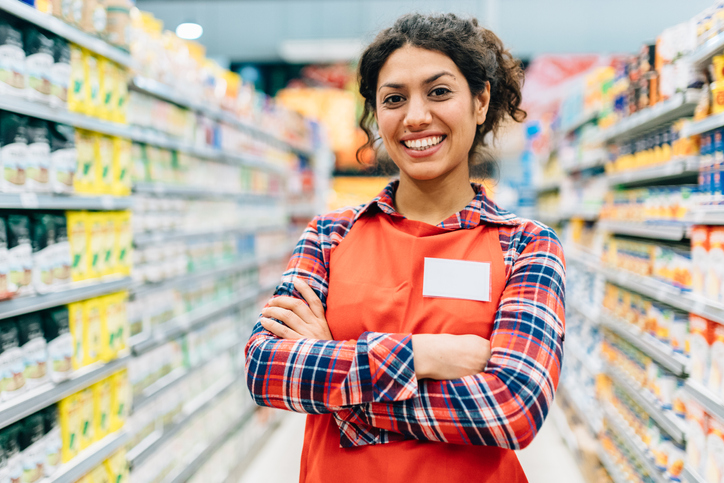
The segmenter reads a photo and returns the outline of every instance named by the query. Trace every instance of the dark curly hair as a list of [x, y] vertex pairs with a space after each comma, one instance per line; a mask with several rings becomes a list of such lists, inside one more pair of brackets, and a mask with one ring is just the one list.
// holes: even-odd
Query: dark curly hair
[[485, 122], [479, 126], [469, 153], [469, 161], [472, 162], [474, 158], [486, 144], [485, 139], [488, 133], [496, 133], [506, 115], [518, 122], [525, 120], [526, 112], [521, 109], [521, 91], [524, 75], [520, 61], [514, 58], [494, 33], [480, 26], [475, 18], [465, 19], [453, 14], [438, 14], [432, 15], [408, 14], [399, 18], [392, 27], [381, 31], [370, 45], [366, 48], [361, 57], [358, 70], [359, 90], [364, 99], [364, 109], [359, 125], [367, 136], [367, 143], [356, 152], [359, 161], [361, 151], [374, 147], [373, 127], [375, 120], [377, 86], [379, 73], [389, 56], [398, 49], [407, 45], [443, 53], [451, 59], [466, 78], [472, 95], [476, 96], [486, 89], [486, 83], [490, 82], [490, 102]]

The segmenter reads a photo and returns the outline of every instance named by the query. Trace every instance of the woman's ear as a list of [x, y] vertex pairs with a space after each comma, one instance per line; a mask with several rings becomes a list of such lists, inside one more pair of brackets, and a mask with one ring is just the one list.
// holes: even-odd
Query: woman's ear
[[486, 82], [485, 89], [480, 92], [474, 99], [475, 109], [476, 124], [481, 125], [485, 122], [489, 105], [490, 99], [490, 82]]

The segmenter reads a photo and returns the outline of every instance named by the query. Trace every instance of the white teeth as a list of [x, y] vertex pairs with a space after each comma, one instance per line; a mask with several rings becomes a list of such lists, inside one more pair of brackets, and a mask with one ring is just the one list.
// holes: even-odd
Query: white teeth
[[443, 141], [443, 136], [433, 136], [427, 138], [408, 141], [404, 141], [404, 143], [408, 148], [416, 150], [424, 150], [434, 146], [438, 144]]

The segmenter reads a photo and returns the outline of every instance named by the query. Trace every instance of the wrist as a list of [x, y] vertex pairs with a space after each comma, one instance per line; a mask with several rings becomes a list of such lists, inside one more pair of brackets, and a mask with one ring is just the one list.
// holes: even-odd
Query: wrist
[[413, 358], [415, 373], [418, 380], [428, 378], [431, 376], [430, 369], [428, 342], [427, 334], [416, 334], [412, 336]]

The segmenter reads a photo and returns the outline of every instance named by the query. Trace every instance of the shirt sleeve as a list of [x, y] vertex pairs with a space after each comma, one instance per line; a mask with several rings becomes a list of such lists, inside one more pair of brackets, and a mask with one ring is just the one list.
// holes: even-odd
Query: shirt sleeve
[[491, 357], [483, 373], [454, 380], [437, 381], [428, 379], [420, 381], [417, 396], [402, 401], [369, 403], [346, 409], [335, 414], [341, 433], [341, 445], [347, 447], [409, 439], [521, 449], [530, 444], [546, 417], [558, 382], [563, 354], [565, 271], [562, 249], [554, 231], [529, 223], [520, 233], [514, 262], [496, 314], [491, 340]]
[[[245, 349], [245, 368], [247, 385], [255, 402], [259, 405], [312, 414], [322, 414], [365, 403], [398, 401], [412, 397], [418, 393], [413, 361], [411, 334], [363, 333], [357, 340], [337, 341], [325, 341], [309, 339], [292, 340], [279, 338], [262, 327], [258, 320]], [[317, 229], [321, 224], [316, 217], [305, 230], [295, 248], [287, 268], [273, 297], [284, 296], [303, 298], [293, 287], [293, 279], [300, 278], [311, 286], [326, 308], [328, 288], [328, 269], [324, 259], [329, 249], [322, 240]]]

